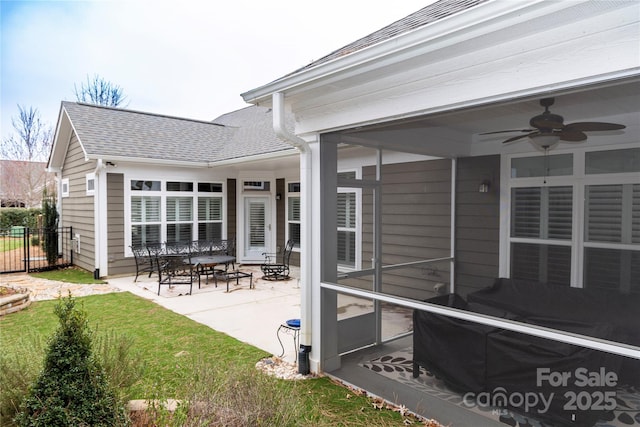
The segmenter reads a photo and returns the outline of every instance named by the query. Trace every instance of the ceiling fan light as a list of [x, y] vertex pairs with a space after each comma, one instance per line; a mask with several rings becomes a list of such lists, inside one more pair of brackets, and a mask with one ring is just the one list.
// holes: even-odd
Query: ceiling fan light
[[546, 150], [551, 148], [559, 142], [560, 138], [559, 134], [545, 133], [539, 133], [541, 134], [532, 135], [528, 138], [538, 147]]

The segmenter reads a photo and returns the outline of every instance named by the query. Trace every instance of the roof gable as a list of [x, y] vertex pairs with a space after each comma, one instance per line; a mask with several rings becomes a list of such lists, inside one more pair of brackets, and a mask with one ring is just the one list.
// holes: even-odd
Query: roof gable
[[87, 159], [110, 158], [126, 158], [139, 161], [152, 162], [170, 161], [184, 163], [209, 163], [279, 151], [290, 150], [291, 146], [279, 140], [269, 125], [271, 118], [270, 111], [262, 107], [250, 107], [221, 116], [218, 120], [210, 122], [74, 102], [62, 102], [62, 112], [66, 115], [82, 146]]

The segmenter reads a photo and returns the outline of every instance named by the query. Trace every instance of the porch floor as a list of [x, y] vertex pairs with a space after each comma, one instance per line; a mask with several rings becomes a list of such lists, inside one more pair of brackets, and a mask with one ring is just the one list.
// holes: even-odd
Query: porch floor
[[363, 366], [372, 360], [412, 346], [412, 337], [408, 336], [376, 346], [357, 351], [343, 356], [341, 360], [341, 368], [327, 374], [347, 384], [356, 386], [357, 388], [364, 389], [369, 393], [399, 405], [403, 405], [413, 412], [427, 418], [434, 419], [445, 425], [450, 425], [458, 427], [475, 427], [479, 426], [488, 427], [505, 427], [505, 424], [490, 419], [429, 393], [419, 392], [414, 388], [395, 380], [377, 373]]

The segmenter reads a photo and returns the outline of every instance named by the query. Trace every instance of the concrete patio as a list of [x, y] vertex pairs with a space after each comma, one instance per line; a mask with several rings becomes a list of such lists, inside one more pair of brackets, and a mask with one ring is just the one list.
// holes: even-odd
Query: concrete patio
[[[229, 292], [226, 292], [226, 281], [219, 279], [217, 288], [211, 278], [207, 284], [203, 277], [200, 289], [194, 282], [192, 295], [188, 295], [189, 285], [163, 286], [158, 296], [157, 276], [140, 276], [136, 282], [132, 276], [107, 279], [110, 285], [152, 301], [168, 309], [261, 349], [273, 355], [280, 355], [282, 350], [276, 334], [280, 325], [289, 319], [300, 318], [300, 299], [299, 270], [296, 266], [291, 268], [291, 280], [271, 281], [263, 280], [259, 266], [243, 265], [237, 267], [246, 272], [253, 272], [253, 290], [249, 286], [249, 278], [239, 279], [239, 285], [235, 285], [235, 280], [229, 282]], [[286, 362], [294, 362], [297, 354], [292, 335], [280, 333], [285, 352], [283, 358]]]

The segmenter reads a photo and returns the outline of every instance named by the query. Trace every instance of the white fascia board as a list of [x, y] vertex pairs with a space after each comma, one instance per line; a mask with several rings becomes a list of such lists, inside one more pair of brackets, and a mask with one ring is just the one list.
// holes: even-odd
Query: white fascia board
[[473, 8], [415, 29], [348, 55], [286, 77], [277, 80], [268, 84], [241, 94], [247, 103], [265, 105], [269, 103], [271, 94], [277, 92], [294, 93], [313, 83], [322, 85], [321, 81], [342, 74], [347, 74], [356, 68], [360, 73], [364, 65], [371, 64], [371, 68], [386, 65], [407, 51], [415, 51], [419, 46], [422, 53], [429, 50], [442, 49], [442, 44], [433, 45], [435, 40], [444, 39], [451, 43], [458, 43], [511, 26], [542, 16], [551, 14], [587, 1], [551, 2], [542, 0], [530, 1], [504, 1], [498, 0], [481, 4]]
[[197, 162], [177, 161], [168, 159], [137, 158], [125, 156], [103, 156], [93, 155], [87, 156], [87, 160], [96, 160], [101, 159], [116, 163], [121, 162], [142, 164], [158, 166], [173, 166], [191, 168], [210, 168], [222, 166], [242, 164], [259, 161], [277, 159], [299, 154], [297, 149], [289, 149], [271, 153], [267, 153], [212, 162]]
[[73, 130], [72, 124], [67, 112], [61, 104], [58, 120], [54, 135], [53, 142], [49, 155], [49, 158], [47, 164], [47, 170], [62, 170], [66, 153], [67, 152]]

